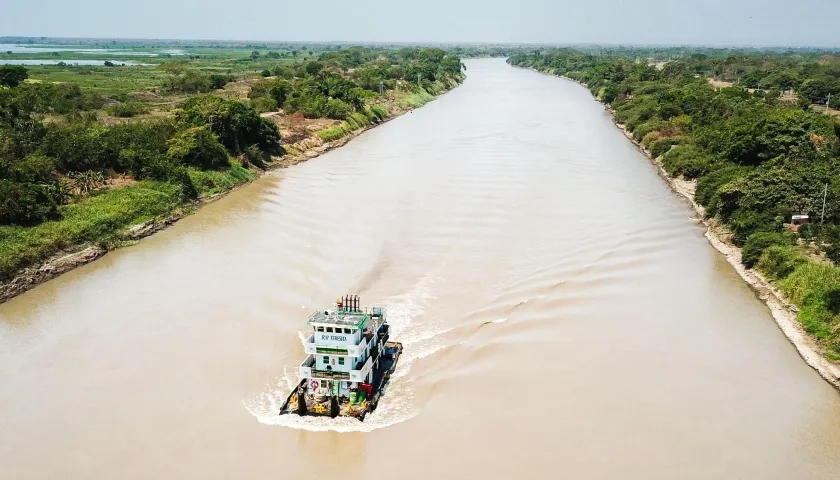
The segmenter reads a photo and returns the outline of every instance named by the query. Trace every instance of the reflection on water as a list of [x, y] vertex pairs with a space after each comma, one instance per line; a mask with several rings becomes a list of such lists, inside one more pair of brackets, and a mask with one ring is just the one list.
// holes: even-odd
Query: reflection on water
[[[397, 474], [402, 478], [478, 478], [707, 479], [711, 478], [840, 479], [840, 396], [802, 362], [759, 301], [707, 242], [685, 202], [670, 192], [649, 163], [627, 141], [585, 89], [567, 81], [509, 67], [500, 60], [470, 61], [468, 82], [433, 103], [367, 133], [321, 158], [270, 175], [187, 218], [168, 230], [32, 290], [0, 307], [0, 421], [6, 442], [0, 442], [0, 463], [10, 478], [207, 478]], [[388, 393], [377, 411], [364, 423], [275, 415], [293, 383], [308, 312], [354, 289], [365, 302], [387, 304], [395, 337], [405, 344], [405, 352]]]

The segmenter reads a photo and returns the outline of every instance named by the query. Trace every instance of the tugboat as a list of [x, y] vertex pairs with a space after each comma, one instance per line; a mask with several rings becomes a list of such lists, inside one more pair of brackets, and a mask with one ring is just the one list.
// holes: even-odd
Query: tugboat
[[376, 408], [383, 392], [395, 368], [402, 349], [402, 343], [389, 341], [390, 327], [387, 322], [385, 307], [361, 308], [358, 295], [347, 295], [338, 299], [332, 308], [312, 313], [306, 323], [314, 329], [312, 335], [307, 338], [304, 349], [308, 356], [300, 365], [298, 371], [300, 382], [281, 406], [280, 415], [291, 414], [336, 417], [340, 416], [353, 417], [361, 421]]

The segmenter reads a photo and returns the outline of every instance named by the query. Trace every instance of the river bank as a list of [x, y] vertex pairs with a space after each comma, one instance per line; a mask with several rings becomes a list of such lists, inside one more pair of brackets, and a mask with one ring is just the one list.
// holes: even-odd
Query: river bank
[[[754, 268], [747, 268], [742, 262], [742, 249], [733, 242], [733, 234], [716, 218], [708, 216], [704, 207], [695, 200], [696, 181], [672, 176], [667, 172], [659, 158], [630, 132], [625, 124], [618, 121], [614, 110], [598, 98], [592, 96], [602, 104], [616, 126], [648, 159], [656, 168], [659, 175], [669, 186], [671, 190], [688, 200], [696, 214], [697, 221], [703, 224], [706, 228], [705, 236], [711, 245], [722, 254], [732, 267], [769, 309], [776, 324], [786, 337], [796, 349], [800, 357], [825, 380], [836, 388], [840, 390], [840, 365], [828, 358], [825, 348], [811, 335], [805, 330], [799, 315], [800, 309], [788, 299], [773, 282]], [[590, 89], [588, 84], [550, 70], [544, 71], [531, 67], [517, 67], [528, 69], [538, 73], [557, 76]]]
[[688, 200], [695, 212], [697, 220], [706, 227], [705, 237], [714, 248], [719, 251], [738, 274], [767, 306], [773, 318], [780, 329], [797, 350], [802, 359], [828, 382], [836, 388], [840, 390], [840, 367], [826, 358], [822, 348], [804, 329], [798, 317], [798, 308], [785, 298], [776, 286], [759, 272], [743, 265], [741, 248], [732, 243], [732, 233], [713, 218], [707, 217], [704, 207], [697, 203], [694, 196], [696, 183], [668, 175], [661, 162], [646, 148], [640, 142], [636, 141], [624, 125], [616, 121], [612, 109], [605, 106], [615, 124], [622, 132], [648, 159], [656, 167], [659, 174], [674, 192]]
[[99, 259], [109, 251], [133, 245], [140, 240], [168, 227], [207, 204], [215, 201], [271, 171], [292, 166], [316, 157], [342, 146], [363, 133], [424, 105], [455, 88], [463, 82], [463, 76], [455, 81], [434, 83], [430, 92], [423, 90], [419, 92], [390, 92], [386, 100], [376, 105], [389, 113], [382, 121], [375, 123], [371, 122], [349, 129], [346, 122], [342, 122], [341, 137], [326, 142], [319, 131], [311, 132], [307, 138], [283, 146], [286, 153], [267, 162], [264, 169], [251, 168], [253, 175], [243, 183], [233, 184], [225, 190], [195, 201], [177, 205], [167, 213], [145, 222], [129, 226], [119, 234], [117, 239], [99, 243], [84, 243], [71, 246], [43, 261], [27, 266], [19, 271], [10, 279], [0, 283], [0, 304], [5, 302], [43, 283], [71, 270]]

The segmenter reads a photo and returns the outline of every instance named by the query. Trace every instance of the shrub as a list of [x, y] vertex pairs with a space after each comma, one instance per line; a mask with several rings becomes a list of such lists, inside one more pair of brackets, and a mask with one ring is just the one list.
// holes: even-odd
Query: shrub
[[28, 78], [28, 72], [26, 68], [20, 65], [0, 65], [0, 86], [15, 87]]
[[57, 216], [57, 204], [51, 196], [47, 186], [31, 183], [20, 183], [7, 180], [0, 180], [0, 224], [32, 225]]
[[[695, 199], [702, 205], [709, 207], [718, 195], [720, 187], [741, 177], [748, 171], [744, 167], [734, 166], [728, 166], [723, 168], [713, 171], [699, 178], [695, 193]], [[687, 147], [683, 146], [670, 152], [663, 158], [663, 162], [667, 162], [670, 155]]]
[[274, 98], [267, 96], [260, 96], [262, 97], [250, 98], [250, 105], [255, 111], [259, 113], [268, 112], [273, 112], [278, 110], [278, 105]]
[[219, 84], [209, 76], [194, 70], [187, 70], [180, 74], [174, 75], [164, 82], [164, 88], [170, 91], [184, 93], [207, 93]]
[[185, 126], [194, 127], [209, 125], [214, 133], [219, 137], [219, 141], [232, 153], [237, 155], [250, 145], [257, 145], [264, 150], [270, 152], [280, 149], [280, 136], [276, 124], [270, 120], [261, 118], [253, 108], [241, 102], [233, 100], [227, 100], [213, 96], [199, 96], [187, 100], [182, 106], [182, 111], [177, 115]]
[[195, 187], [200, 196], [204, 197], [228, 190], [236, 186], [247, 182], [253, 179], [254, 175], [253, 171], [247, 169], [237, 163], [233, 163], [228, 170], [203, 171], [192, 168], [185, 169], [187, 172], [191, 182]]
[[618, 96], [620, 92], [619, 87], [615, 85], [611, 85], [606, 87], [602, 90], [601, 100], [607, 104], [611, 104]]
[[323, 141], [328, 142], [340, 139], [352, 130], [346, 122], [342, 122], [340, 125], [316, 132]]
[[209, 75], [210, 85], [211, 89], [222, 89], [227, 84], [233, 81], [233, 77], [229, 75], [213, 74]]
[[34, 154], [28, 156], [21, 160], [10, 162], [6, 168], [0, 168], [0, 177], [18, 182], [41, 183], [49, 183], [53, 181], [54, 159], [41, 154]]
[[[773, 232], [778, 233], [782, 230], [783, 224], [782, 218], [775, 217], [768, 212], [760, 212], [744, 209], [739, 209], [728, 219], [730, 228], [734, 235], [733, 242], [739, 245], [744, 245], [750, 236], [757, 232]], [[788, 239], [788, 243], [793, 243], [796, 235], [789, 231], [784, 231], [783, 236]]]
[[794, 246], [784, 245], [771, 245], [764, 250], [756, 264], [756, 268], [770, 277], [777, 280], [781, 280], [788, 277], [791, 274], [800, 266], [808, 262], [807, 258], [801, 250]]
[[817, 236], [819, 231], [819, 226], [811, 223], [807, 223], [799, 226], [797, 230], [797, 234], [802, 240], [806, 242], [810, 242], [814, 240]]
[[657, 158], [661, 156], [670, 150], [672, 145], [673, 145], [680, 140], [673, 138], [661, 138], [663, 139], [656, 140], [651, 143], [649, 149], [653, 157]]
[[668, 122], [663, 121], [658, 119], [649, 121], [639, 124], [632, 129], [632, 133], [633, 137], [636, 141], [642, 141], [642, 139], [650, 133], [654, 131], [663, 129], [669, 126]]
[[682, 145], [676, 148], [670, 149], [664, 152], [661, 159], [664, 169], [672, 176], [684, 176], [690, 179], [699, 177], [705, 174], [709, 171], [711, 162], [708, 155], [704, 152], [691, 145]]
[[385, 108], [377, 106], [372, 106], [369, 111], [370, 113], [369, 117], [372, 117], [372, 120], [379, 122], [383, 121], [389, 117], [389, 112]]
[[244, 157], [246, 162], [257, 167], [261, 169], [266, 169], [266, 162], [270, 160], [270, 157], [265, 153], [256, 145], [251, 145], [253, 146], [248, 147], [244, 153]]
[[180, 133], [169, 141], [168, 157], [174, 161], [187, 166], [192, 166], [204, 169], [218, 169], [229, 166], [230, 162], [224, 147], [207, 127], [194, 127]]
[[77, 111], [86, 111], [101, 108], [104, 104], [104, 98], [95, 92], [81, 89], [78, 85], [65, 83], [25, 83], [17, 87], [12, 93], [11, 103], [21, 112], [45, 113], [50, 112], [65, 114]]
[[840, 268], [828, 265], [812, 262], [808, 262], [798, 267], [787, 278], [780, 282], [780, 287], [785, 296], [800, 308], [799, 318], [807, 332], [813, 335], [826, 346], [830, 358], [840, 359], [840, 331], [837, 327], [840, 308]]
[[137, 115], [144, 114], [149, 112], [149, 108], [139, 102], [127, 102], [123, 103], [120, 103], [108, 108], [108, 112], [113, 116], [125, 118], [133, 117]]
[[163, 155], [159, 155], [148, 160], [143, 166], [142, 171], [138, 174], [138, 178], [154, 180], [170, 183], [179, 187], [181, 191], [182, 196], [186, 198], [197, 198], [198, 191], [191, 178], [186, 167]]
[[783, 234], [774, 232], [756, 232], [748, 237], [742, 248], [742, 264], [750, 269], [758, 262], [765, 250], [772, 246], [788, 246], [792, 243], [789, 237]]

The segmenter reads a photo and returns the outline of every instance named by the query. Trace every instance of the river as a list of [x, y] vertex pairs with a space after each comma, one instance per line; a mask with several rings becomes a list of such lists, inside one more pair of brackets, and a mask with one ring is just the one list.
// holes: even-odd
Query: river
[[[469, 61], [466, 84], [422, 108], [361, 135], [346, 146], [298, 166], [271, 173], [158, 234], [62, 276], [0, 306], [0, 472], [8, 479], [254, 479], [394, 476], [400, 478], [751, 479], [840, 479], [840, 396], [799, 358], [764, 306], [706, 240], [686, 201], [674, 194], [583, 87], [569, 81], [511, 67], [496, 59]], [[366, 422], [276, 416], [301, 359], [306, 315], [345, 293], [359, 293], [364, 304], [386, 304], [395, 335], [406, 349], [387, 396]]]

